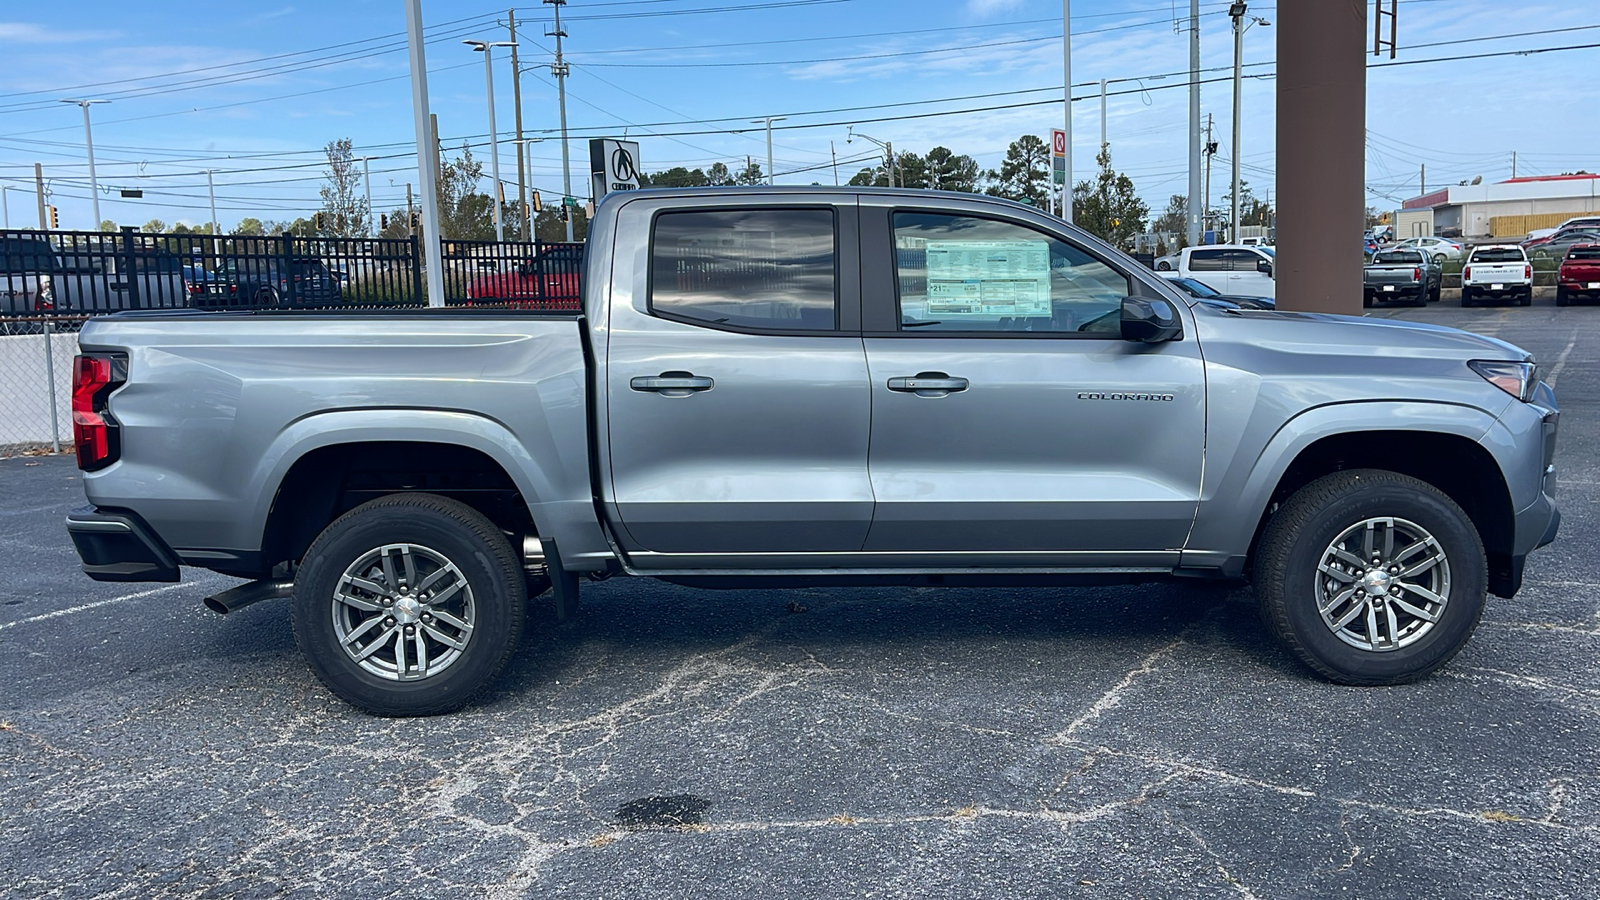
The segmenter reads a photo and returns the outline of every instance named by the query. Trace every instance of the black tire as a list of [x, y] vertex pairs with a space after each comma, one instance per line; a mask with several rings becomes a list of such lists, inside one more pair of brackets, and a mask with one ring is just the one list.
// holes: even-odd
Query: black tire
[[1440, 300], [1442, 288], [1442, 281], [1435, 283], [1428, 296], [1428, 302], [1436, 302]]
[[[381, 497], [350, 510], [323, 530], [308, 550], [297, 573], [291, 610], [294, 634], [313, 671], [331, 691], [355, 707], [377, 716], [428, 716], [452, 711], [466, 704], [492, 684], [520, 642], [526, 616], [526, 588], [523, 568], [506, 536], [478, 511], [457, 501], [430, 494], [404, 493]], [[382, 645], [366, 659], [370, 665], [396, 671], [424, 670], [413, 681], [373, 672], [346, 650], [338, 632], [342, 627], [351, 646]], [[391, 587], [400, 601], [344, 581], [353, 568], [380, 588], [389, 580], [379, 568], [396, 576]], [[430, 591], [437, 601], [428, 599], [428, 565], [434, 574], [444, 570], [429, 553], [454, 567], [449, 588]], [[399, 558], [380, 548], [402, 544], [416, 557], [409, 588]], [[335, 597], [340, 588], [372, 608], [370, 612]], [[429, 651], [440, 670], [427, 675], [421, 652]], [[471, 625], [465, 636], [444, 618], [447, 615]], [[394, 633], [403, 653], [395, 654], [387, 635]], [[361, 644], [361, 633], [379, 633], [379, 638]], [[463, 641], [455, 649], [435, 637]], [[410, 586], [424, 589], [414, 597], [409, 595]], [[416, 625], [401, 625], [410, 616]]]
[[1171, 271], [1172, 267], [1170, 263], [1164, 261], [1162, 262], [1158, 262], [1155, 266], [1156, 271]]
[[[1415, 478], [1383, 470], [1359, 469], [1324, 476], [1299, 490], [1275, 512], [1262, 536], [1255, 564], [1253, 583], [1264, 622], [1294, 656], [1325, 679], [1346, 685], [1382, 685], [1404, 683], [1425, 677], [1450, 660], [1468, 640], [1478, 624], [1486, 601], [1486, 560], [1479, 534], [1463, 510], [1439, 490]], [[1397, 649], [1358, 648], [1340, 637], [1319, 609], [1319, 593], [1341, 582], [1317, 572], [1336, 539], [1365, 521], [1389, 517], [1401, 520], [1433, 538], [1443, 558], [1416, 578], [1444, 578], [1444, 604], [1436, 609], [1437, 621], [1400, 641]], [[1407, 556], [1412, 547], [1399, 548], [1390, 560], [1407, 567], [1431, 558]], [[1332, 611], [1363, 607], [1359, 599], [1350, 599]], [[1371, 586], [1365, 577], [1352, 575], [1351, 588]], [[1398, 596], [1415, 603], [1420, 596], [1401, 591]], [[1347, 627], [1366, 629], [1364, 615]], [[1386, 570], [1377, 573], [1381, 584], [1391, 584]], [[1392, 594], [1382, 590], [1375, 592], [1387, 605]]]
[[1518, 303], [1522, 306], [1527, 307], [1532, 305], [1533, 297], [1533, 289], [1530, 287], [1527, 292], [1520, 297]]
[[1413, 307], [1425, 307], [1428, 302], [1428, 291], [1425, 284], [1412, 299], [1409, 305]]
[[1363, 297], [1363, 308], [1371, 308], [1374, 304], [1374, 299], [1373, 295], [1369, 293], [1365, 293]]
[[1566, 289], [1559, 286], [1556, 291], [1556, 305], [1559, 307], [1566, 307], [1570, 305], [1571, 301]]
[[1461, 290], [1461, 297], [1460, 301], [1463, 308], [1473, 306], [1475, 301], [1472, 289], [1464, 286]]

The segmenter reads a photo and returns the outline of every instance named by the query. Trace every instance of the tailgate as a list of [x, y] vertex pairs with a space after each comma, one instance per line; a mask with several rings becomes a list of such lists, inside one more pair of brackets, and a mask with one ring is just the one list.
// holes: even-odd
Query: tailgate
[[1412, 265], [1395, 265], [1393, 266], [1371, 267], [1366, 268], [1366, 283], [1373, 285], [1396, 284], [1413, 285], [1419, 280], [1416, 275], [1420, 266]]

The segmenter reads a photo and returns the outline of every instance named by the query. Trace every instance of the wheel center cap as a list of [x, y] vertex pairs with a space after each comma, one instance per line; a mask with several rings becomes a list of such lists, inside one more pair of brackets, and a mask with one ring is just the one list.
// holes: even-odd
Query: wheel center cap
[[1361, 580], [1363, 586], [1370, 593], [1377, 594], [1386, 593], [1390, 588], [1393, 579], [1388, 572], [1380, 569], [1368, 570]]
[[407, 596], [396, 600], [391, 608], [393, 617], [401, 624], [412, 624], [418, 622], [424, 605], [415, 598]]

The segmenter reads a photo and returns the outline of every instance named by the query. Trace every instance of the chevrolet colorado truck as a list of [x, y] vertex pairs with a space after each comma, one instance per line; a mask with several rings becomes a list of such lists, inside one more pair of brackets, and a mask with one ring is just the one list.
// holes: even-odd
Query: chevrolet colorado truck
[[885, 189], [761, 187], [614, 192], [600, 204], [588, 240], [581, 312], [485, 309], [122, 313], [93, 320], [82, 329], [73, 395], [75, 439], [89, 503], [66, 522], [90, 578], [173, 582], [188, 565], [250, 580], [206, 599], [219, 612], [286, 595], [297, 640], [314, 672], [340, 698], [377, 715], [425, 715], [456, 709], [488, 686], [518, 645], [529, 597], [550, 591], [559, 616], [575, 611], [581, 579], [625, 575], [710, 587], [889, 584], [1006, 586], [1172, 580], [1250, 582], [1270, 630], [1309, 668], [1336, 682], [1377, 686], [1420, 678], [1450, 660], [1475, 629], [1487, 594], [1514, 595], [1528, 554], [1555, 538], [1556, 400], [1527, 352], [1495, 339], [1431, 325], [1240, 308], [1189, 297], [1099, 239], [1029, 207], [971, 194]]
[[1371, 307], [1377, 300], [1406, 299], [1414, 306], [1426, 306], [1428, 302], [1438, 300], [1442, 283], [1442, 270], [1424, 251], [1413, 248], [1397, 248], [1378, 251], [1364, 268], [1364, 306]]
[[1557, 306], [1569, 306], [1574, 300], [1587, 299], [1600, 299], [1600, 243], [1573, 246], [1568, 251], [1558, 270], [1556, 301]]
[[1508, 298], [1520, 306], [1531, 306], [1533, 291], [1533, 269], [1523, 249], [1517, 245], [1485, 245], [1474, 248], [1469, 255], [1462, 271], [1461, 294], [1461, 306], [1472, 306], [1486, 299], [1500, 300]]

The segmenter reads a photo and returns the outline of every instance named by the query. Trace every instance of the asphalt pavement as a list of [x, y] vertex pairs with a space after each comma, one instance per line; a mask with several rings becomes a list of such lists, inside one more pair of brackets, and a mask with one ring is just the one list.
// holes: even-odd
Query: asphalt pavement
[[1595, 898], [1600, 892], [1600, 561], [1595, 520], [1600, 483], [1600, 307], [1556, 308], [1544, 297], [1530, 308], [1460, 310], [1454, 302], [1372, 314], [1461, 326], [1535, 351], [1561, 400], [1561, 537], [1529, 560], [1525, 588], [1513, 601], [1491, 597], [1480, 631], [1450, 666], [1421, 684], [1379, 689], [1338, 687], [1315, 679], [1279, 649], [1256, 619], [1250, 593], [1165, 585], [1079, 589], [850, 589], [712, 592], [624, 578], [585, 586], [581, 616], [559, 627], [541, 603], [523, 650], [492, 695], [456, 715], [420, 720], [375, 720], [343, 705], [318, 685], [295, 649], [284, 600], [217, 617], [198, 601], [233, 580], [188, 569], [182, 585], [101, 585], [82, 577], [61, 520], [83, 495], [69, 458], [0, 459], [0, 896], [945, 897]]

